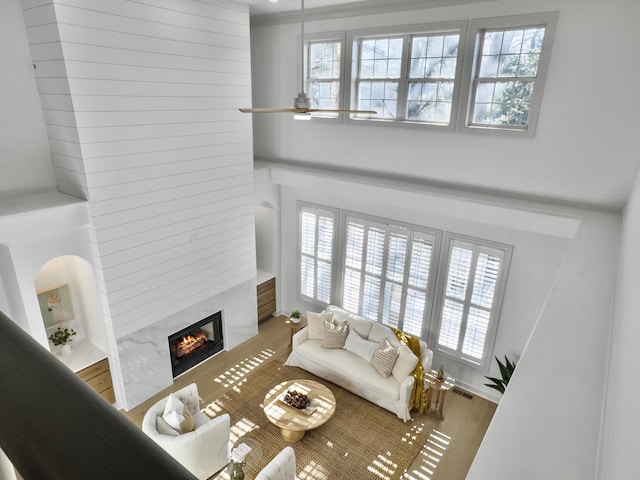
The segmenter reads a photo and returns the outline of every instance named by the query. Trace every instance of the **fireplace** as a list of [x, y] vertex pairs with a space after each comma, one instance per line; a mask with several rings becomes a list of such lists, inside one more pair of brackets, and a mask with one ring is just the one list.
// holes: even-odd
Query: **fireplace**
[[222, 312], [218, 312], [169, 336], [168, 340], [169, 344], [173, 377], [175, 377], [205, 360], [216, 353], [222, 350], [224, 345], [222, 331]]

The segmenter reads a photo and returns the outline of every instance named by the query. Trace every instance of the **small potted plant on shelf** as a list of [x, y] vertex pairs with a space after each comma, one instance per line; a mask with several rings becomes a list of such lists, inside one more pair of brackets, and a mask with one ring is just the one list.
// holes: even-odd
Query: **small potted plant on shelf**
[[69, 342], [73, 341], [71, 337], [76, 335], [76, 331], [71, 328], [64, 328], [58, 327], [56, 331], [47, 338], [52, 342], [54, 346], [60, 346], [60, 355], [66, 355], [70, 353], [70, 347]]
[[296, 324], [300, 323], [301, 320], [300, 319], [301, 313], [297, 310], [293, 310], [290, 314], [290, 320], [291, 322]]

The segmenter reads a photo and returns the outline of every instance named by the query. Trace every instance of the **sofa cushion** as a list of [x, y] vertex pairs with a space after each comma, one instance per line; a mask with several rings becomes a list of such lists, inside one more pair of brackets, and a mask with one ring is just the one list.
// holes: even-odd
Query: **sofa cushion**
[[350, 329], [343, 348], [357, 355], [366, 361], [371, 363], [373, 356], [379, 345], [378, 343], [372, 342], [361, 337], [354, 329]]
[[367, 339], [374, 342], [381, 343], [384, 339], [388, 340], [391, 345], [395, 346], [399, 346], [401, 342], [396, 336], [394, 332], [388, 327], [375, 322], [372, 326], [371, 330]]
[[330, 356], [321, 346], [321, 341], [307, 340], [297, 347], [299, 355], [304, 357], [306, 361], [315, 363], [322, 371], [330, 371], [331, 375], [338, 376], [344, 380], [347, 385], [340, 385], [357, 395], [364, 396], [363, 392], [373, 392], [375, 396], [397, 400], [400, 395], [400, 383], [392, 376], [385, 378], [378, 374], [373, 366], [347, 350], [341, 349], [331, 350]]
[[349, 323], [345, 321], [337, 326], [334, 322], [324, 321], [324, 335], [322, 341], [322, 348], [327, 349], [343, 349], [349, 329]]
[[376, 323], [373, 321], [349, 312], [336, 306], [330, 305], [326, 308], [325, 312], [332, 313], [336, 323], [341, 323], [345, 321], [349, 321], [350, 327], [356, 331], [362, 338], [367, 339], [372, 327]]
[[398, 356], [392, 370], [392, 374], [397, 380], [401, 382], [413, 372], [419, 360], [417, 356], [413, 353], [409, 347], [402, 343], [398, 348]]
[[333, 320], [333, 313], [325, 313], [307, 312], [308, 332], [308, 339], [322, 340], [324, 336], [324, 322]]
[[398, 356], [398, 348], [390, 344], [388, 340], [384, 339], [382, 343], [380, 343], [372, 358], [371, 363], [379, 374], [386, 378], [390, 375], [394, 365]]

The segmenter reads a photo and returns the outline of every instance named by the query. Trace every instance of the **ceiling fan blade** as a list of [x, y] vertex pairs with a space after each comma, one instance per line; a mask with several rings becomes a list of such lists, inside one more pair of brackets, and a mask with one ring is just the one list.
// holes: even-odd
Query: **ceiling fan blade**
[[239, 108], [240, 112], [247, 113], [305, 113], [306, 111], [305, 109], [297, 108]]
[[338, 113], [361, 114], [365, 114], [374, 115], [378, 113], [376, 111], [364, 110], [340, 109], [307, 109], [306, 112], [311, 113]]
[[335, 110], [329, 109], [298, 108], [239, 108], [240, 112], [247, 113], [323, 113], [338, 113], [361, 114], [368, 114], [373, 115], [378, 113], [376, 111], [362, 110], [336, 109]]

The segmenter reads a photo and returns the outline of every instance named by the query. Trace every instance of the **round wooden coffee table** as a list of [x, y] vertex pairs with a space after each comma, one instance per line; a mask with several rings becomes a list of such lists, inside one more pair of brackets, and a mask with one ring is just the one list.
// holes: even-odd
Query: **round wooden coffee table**
[[[263, 404], [264, 411], [270, 422], [279, 427], [283, 438], [288, 442], [293, 443], [302, 439], [307, 431], [318, 427], [325, 423], [334, 413], [336, 405], [334, 394], [326, 387], [315, 381], [300, 379], [284, 382], [272, 388], [265, 397]], [[278, 398], [285, 394], [290, 388], [307, 395], [310, 400], [310, 406], [304, 410], [300, 410], [283, 402]]]

